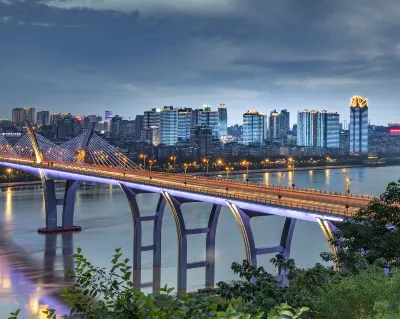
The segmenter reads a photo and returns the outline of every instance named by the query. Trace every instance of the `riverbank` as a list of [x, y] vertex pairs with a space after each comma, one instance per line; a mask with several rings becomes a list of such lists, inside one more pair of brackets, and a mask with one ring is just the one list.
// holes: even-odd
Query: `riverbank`
[[[336, 169], [345, 169], [365, 167], [374, 167], [370, 165], [342, 165], [336, 166], [330, 165], [328, 166], [316, 166], [300, 167], [294, 168], [294, 171], [304, 171], [315, 170]], [[285, 172], [289, 172], [293, 170], [292, 168], [283, 167], [281, 168], [276, 168], [254, 169], [249, 169], [249, 175], [252, 173], [262, 173]], [[231, 175], [246, 174], [246, 169], [241, 170], [235, 170], [228, 173]], [[211, 176], [220, 175], [225, 174], [225, 171], [210, 171], [208, 175]], [[390, 165], [381, 165], [378, 167], [387, 166], [392, 166]], [[191, 175], [198, 175], [198, 173], [191, 173]]]

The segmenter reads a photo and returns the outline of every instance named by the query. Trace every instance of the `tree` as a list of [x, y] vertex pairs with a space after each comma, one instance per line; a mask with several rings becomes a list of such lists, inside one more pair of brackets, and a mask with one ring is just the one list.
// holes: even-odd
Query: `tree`
[[[332, 243], [339, 248], [336, 262], [340, 265], [345, 265], [346, 271], [357, 271], [360, 265], [360, 261], [365, 261], [370, 265], [379, 259], [384, 258], [387, 262], [387, 267], [390, 268], [400, 266], [400, 180], [397, 182], [393, 182], [389, 184], [385, 192], [378, 198], [372, 200], [366, 207], [362, 208], [352, 217], [347, 219], [342, 223], [338, 225], [339, 231], [334, 232]], [[363, 259], [359, 258], [362, 253]]]

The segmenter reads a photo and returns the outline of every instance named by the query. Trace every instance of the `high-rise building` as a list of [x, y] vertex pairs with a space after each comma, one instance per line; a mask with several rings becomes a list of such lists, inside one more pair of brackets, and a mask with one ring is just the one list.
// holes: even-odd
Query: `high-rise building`
[[38, 126], [49, 125], [50, 123], [50, 115], [49, 111], [38, 111], [36, 115], [36, 122]]
[[268, 139], [276, 139], [280, 137], [279, 134], [280, 129], [279, 122], [279, 113], [275, 110], [270, 113], [269, 122], [269, 128]]
[[24, 108], [14, 108], [12, 111], [12, 122], [15, 123], [22, 123], [27, 119], [26, 116], [26, 112]]
[[193, 123], [193, 113], [191, 108], [182, 108], [178, 109], [178, 140], [181, 141], [188, 141], [190, 138], [191, 130]]
[[199, 120], [199, 125], [206, 125], [211, 127], [212, 131], [213, 138], [219, 138], [219, 112], [217, 111], [212, 111], [209, 105], [205, 105], [203, 106], [204, 110], [200, 111]]
[[198, 125], [199, 125], [200, 121], [200, 113], [205, 110], [203, 109], [193, 109], [192, 112], [192, 128], [193, 128]]
[[120, 115], [115, 115], [111, 120], [109, 126], [110, 124], [110, 131], [114, 136], [122, 135], [123, 131], [122, 124], [122, 117], [118, 116]]
[[136, 140], [140, 140], [141, 138], [141, 133], [143, 129], [144, 115], [136, 115], [135, 122], [135, 136]]
[[227, 109], [225, 104], [220, 104], [219, 109], [218, 107], [219, 117], [219, 136], [226, 136], [227, 134]]
[[141, 136], [138, 138], [143, 142], [145, 142], [152, 145], [157, 146], [160, 144], [160, 128], [158, 127], [154, 127], [150, 128], [144, 128], [141, 132]]
[[190, 144], [197, 149], [197, 160], [200, 161], [204, 158], [206, 158], [211, 154], [212, 146], [212, 129], [210, 126], [204, 125], [198, 125], [191, 129]]
[[160, 112], [160, 143], [167, 145], [175, 145], [178, 140], [178, 109], [171, 106], [165, 106]]
[[320, 128], [320, 134], [322, 139], [322, 143], [319, 143], [318, 147], [319, 146], [327, 148], [340, 148], [340, 130], [339, 113], [335, 112], [336, 113], [330, 113], [325, 110], [319, 114]]
[[157, 108], [153, 108], [149, 111], [145, 111], [144, 113], [143, 124], [143, 128], [160, 127], [160, 113], [161, 109]]
[[36, 112], [35, 108], [24, 108], [24, 110], [26, 114], [26, 119], [28, 122], [32, 124], [35, 123], [36, 117]]
[[110, 122], [113, 117], [113, 112], [111, 111], [105, 111], [105, 119], [104, 121], [108, 123], [109, 122]]
[[350, 102], [350, 154], [357, 155], [368, 154], [368, 99], [358, 96], [353, 96]]
[[266, 136], [266, 122], [264, 113], [255, 111], [254, 110], [250, 110], [243, 114], [243, 142], [245, 145], [254, 144], [261, 144], [265, 140]]
[[286, 109], [283, 110], [282, 109], [279, 115], [279, 122], [278, 127], [279, 129], [278, 138], [282, 139], [286, 139], [288, 134], [290, 131], [290, 112], [286, 111], [288, 110]]
[[326, 111], [321, 112], [304, 110], [298, 112], [297, 133], [297, 145], [300, 146], [334, 148], [339, 148], [339, 138], [340, 132], [339, 113], [330, 113]]

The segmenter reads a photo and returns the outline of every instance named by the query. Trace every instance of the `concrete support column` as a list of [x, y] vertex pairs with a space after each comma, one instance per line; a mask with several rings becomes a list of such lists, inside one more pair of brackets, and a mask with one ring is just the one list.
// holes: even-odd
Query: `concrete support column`
[[78, 184], [78, 181], [71, 180], [67, 180], [66, 183], [63, 202], [62, 226], [63, 229], [73, 228], [74, 208], [75, 206], [76, 192]]
[[[244, 210], [240, 208], [235, 204], [229, 201], [227, 201], [228, 206], [233, 214], [240, 230], [243, 241], [245, 256], [246, 259], [252, 266], [257, 267], [257, 256], [260, 255], [274, 253], [278, 253], [282, 254], [286, 261], [290, 256], [290, 252], [291, 244], [296, 222], [296, 219], [292, 218], [286, 218], [283, 228], [279, 246], [261, 247], [257, 248], [255, 244], [254, 236], [250, 225], [250, 221], [252, 217], [269, 216], [265, 214], [257, 212]], [[281, 285], [288, 286], [287, 272], [283, 272], [281, 275], [276, 277], [277, 280]]]
[[[131, 189], [124, 184], [120, 183], [122, 189], [128, 200], [132, 216], [133, 224], [133, 280], [135, 289], [140, 290], [141, 288], [150, 286], [150, 283], [143, 283], [141, 278], [142, 258], [142, 252], [147, 251], [153, 251], [153, 281], [151, 285], [153, 288], [153, 293], [157, 293], [160, 287], [161, 267], [161, 235], [163, 215], [164, 215], [165, 201], [164, 197], [160, 195], [156, 210], [155, 215], [151, 216], [141, 216], [140, 210], [137, 201], [137, 195], [142, 191]], [[142, 241], [143, 236], [142, 231], [142, 222], [152, 221], [154, 222], [153, 231], [153, 244], [148, 246], [143, 246]]]
[[[216, 230], [221, 208], [221, 205], [214, 204], [209, 217], [208, 226], [204, 228], [188, 229], [186, 228], [181, 207], [183, 203], [195, 202], [196, 201], [185, 198], [176, 198], [172, 196], [166, 191], [162, 191], [162, 194], [170, 206], [175, 222], [178, 240], [178, 265], [177, 274], [178, 278], [177, 283], [177, 289], [178, 293], [185, 293], [187, 290], [187, 274], [189, 269], [205, 267], [205, 284], [207, 288], [213, 288], [215, 284], [215, 244]], [[188, 262], [187, 236], [190, 235], [200, 234], [202, 233], [206, 233], [206, 258], [204, 261]]]
[[[80, 231], [81, 227], [73, 225], [74, 210], [78, 181], [71, 180], [67, 180], [63, 199], [56, 199], [55, 183], [53, 179], [47, 179], [42, 173], [42, 182], [45, 204], [46, 226], [45, 228], [39, 228], [37, 232], [45, 234], [59, 232]], [[63, 206], [62, 217], [62, 226], [58, 228], [57, 206]]]

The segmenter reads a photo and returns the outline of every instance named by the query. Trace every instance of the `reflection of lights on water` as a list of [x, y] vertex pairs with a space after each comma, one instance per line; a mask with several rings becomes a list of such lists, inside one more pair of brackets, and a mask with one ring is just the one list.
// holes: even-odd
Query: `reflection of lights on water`
[[309, 173], [311, 176], [313, 174], [313, 170], [310, 170]]
[[5, 209], [5, 220], [8, 221], [12, 221], [12, 192], [11, 188], [7, 188], [6, 194]]
[[2, 279], [2, 287], [5, 289], [10, 289], [12, 285], [11, 282], [11, 281], [8, 275], [4, 275]]
[[330, 183], [330, 169], [326, 169], [328, 170], [325, 170], [325, 184], [329, 185]]
[[36, 295], [34, 296], [30, 296], [29, 301], [29, 307], [31, 314], [36, 315], [38, 315], [39, 311], [39, 301], [37, 296]]
[[270, 174], [269, 173], [265, 173], [264, 176], [264, 180], [266, 185], [270, 184], [269, 183]]
[[109, 184], [109, 191], [110, 199], [112, 199], [113, 193], [113, 185], [111, 184]]

